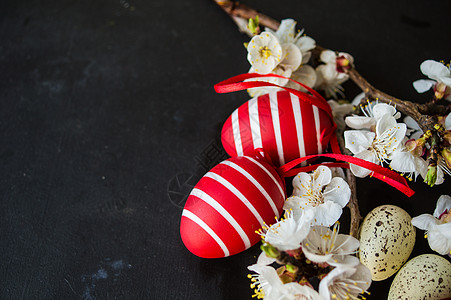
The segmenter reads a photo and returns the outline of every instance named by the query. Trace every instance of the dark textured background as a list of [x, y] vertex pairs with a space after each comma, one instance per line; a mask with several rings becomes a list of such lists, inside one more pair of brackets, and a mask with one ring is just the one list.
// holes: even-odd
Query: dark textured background
[[[254, 263], [259, 252], [258, 246], [227, 259], [208, 260], [195, 257], [184, 248], [179, 235], [179, 224], [183, 198], [203, 173], [222, 157], [217, 138], [222, 124], [231, 112], [248, 98], [244, 92], [225, 95], [214, 94], [213, 83], [249, 70], [243, 43], [248, 40], [213, 2], [207, 0], [185, 1], [100, 0], [96, 1], [32, 1], [6, 0], [0, 2], [0, 253], [0, 299], [248, 299], [251, 295], [246, 266]], [[425, 101], [429, 96], [416, 94], [411, 82], [423, 77], [418, 68], [424, 59], [450, 60], [449, 23], [450, 1], [277, 1], [249, 0], [244, 2], [278, 19], [293, 17], [321, 46], [353, 53], [359, 71], [378, 88], [400, 97]], [[357, 182], [363, 216], [378, 204], [391, 203], [401, 206], [413, 216], [426, 212], [432, 213], [438, 196], [449, 192], [449, 180], [441, 186], [430, 189], [420, 182], [410, 185], [418, 192], [410, 199], [376, 180], [368, 178]], [[385, 298], [390, 280], [373, 284], [371, 300]], [[432, 252], [419, 231], [413, 255]], [[349, 84], [347, 89], [352, 98], [358, 91]]]

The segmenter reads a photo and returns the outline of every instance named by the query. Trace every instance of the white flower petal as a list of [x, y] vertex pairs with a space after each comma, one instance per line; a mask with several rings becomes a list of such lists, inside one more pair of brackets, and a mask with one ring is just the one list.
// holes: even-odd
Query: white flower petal
[[315, 217], [312, 224], [317, 225], [327, 226], [331, 226], [341, 217], [342, 211], [342, 207], [338, 204], [334, 202], [330, 201], [328, 201], [316, 207], [313, 210], [315, 214]]
[[313, 219], [314, 215], [312, 210], [307, 209], [302, 212], [299, 219], [295, 219], [292, 211], [285, 211], [285, 217], [276, 223], [271, 226], [264, 234], [264, 240], [278, 249], [283, 251], [292, 250], [300, 248], [301, 244], [303, 240], [308, 234], [310, 230], [310, 225]]
[[376, 119], [371, 117], [359, 116], [350, 116], [345, 118], [345, 122], [348, 127], [355, 129], [370, 129], [371, 127], [376, 125]]
[[371, 146], [373, 142], [375, 137], [375, 133], [374, 132], [354, 130], [349, 130], [344, 132], [345, 146], [348, 149], [354, 154], [356, 154], [362, 152], [366, 150]]
[[433, 60], [426, 60], [420, 65], [420, 69], [423, 74], [434, 80], [438, 81], [442, 81], [441, 78], [444, 77], [449, 77], [450, 75], [450, 71], [446, 66], [439, 62], [437, 62]]
[[301, 285], [296, 282], [285, 283], [281, 288], [280, 291], [281, 296], [273, 298], [267, 298], [270, 300], [274, 299], [275, 300], [293, 300], [297, 299], [316, 300], [324, 300], [320, 296], [315, 290], [310, 287], [306, 285]]
[[256, 283], [260, 285], [259, 289], [263, 290], [264, 295], [270, 295], [273, 291], [277, 291], [281, 288], [283, 284], [278, 275], [275, 269], [269, 266], [255, 264], [248, 267], [248, 269], [259, 274], [260, 275], [256, 276], [257, 281]]
[[308, 36], [303, 36], [301, 37], [300, 37], [296, 43], [296, 44], [304, 55], [305, 52], [312, 50], [316, 47], [316, 43], [314, 39]]
[[447, 210], [448, 212], [451, 211], [451, 197], [448, 195], [441, 195], [438, 200], [436, 206], [436, 208], [433, 214], [434, 217], [439, 218], [441, 214]]
[[359, 93], [352, 101], [352, 103], [354, 106], [358, 106], [361, 102], [362, 100], [366, 98], [366, 96], [364, 92]]
[[[451, 78], [448, 74], [448, 77], [442, 77], [441, 76], [440, 81], [446, 85], [446, 86], [451, 87]], [[449, 95], [448, 97], [445, 99], [449, 99]]]
[[437, 219], [432, 216], [433, 215], [427, 214], [422, 214], [422, 215], [412, 218], [411, 222], [413, 226], [423, 230], [429, 230], [433, 228], [437, 225]]
[[438, 232], [439, 231], [445, 239], [446, 239], [450, 240], [449, 242], [451, 242], [451, 227], [451, 222], [447, 223], [443, 223], [436, 226]]
[[[374, 152], [373, 151], [365, 150], [355, 155], [355, 157], [365, 160], [370, 162], [379, 164], [380, 163], [377, 158]], [[358, 166], [354, 164], [350, 164], [350, 169], [353, 174], [357, 177], [363, 178], [369, 175], [372, 171], [369, 170], [365, 168]]]
[[396, 119], [393, 116], [389, 115], [384, 115], [377, 121], [376, 128], [376, 134], [379, 138], [386, 130], [390, 130], [395, 127], [396, 127], [397, 123]]
[[321, 52], [320, 56], [320, 60], [325, 63], [328, 64], [336, 64], [336, 60], [337, 56], [334, 51], [330, 50], [325, 50]]
[[301, 65], [306, 65], [309, 61], [312, 55], [312, 53], [310, 52], [302, 52], [301, 50], [302, 56], [302, 60]]
[[295, 28], [297, 23], [295, 20], [291, 19], [286, 19], [282, 20], [279, 27], [275, 33], [275, 34], [279, 39], [282, 44], [285, 43], [293, 43], [295, 38]]
[[357, 266], [360, 262], [360, 261], [357, 257], [350, 255], [334, 255], [330, 261], [329, 259], [329, 264], [333, 266], [339, 266], [343, 265], [348, 266]]
[[[429, 245], [431, 249], [437, 252], [442, 255], [450, 254], [451, 248], [451, 239], [450, 237], [446, 238], [447, 237], [442, 234], [447, 231], [430, 230], [432, 231], [428, 231], [427, 236]], [[451, 232], [451, 223], [443, 224], [443, 225], [447, 225], [447, 228], [442, 228], [449, 231], [447, 233]]]
[[257, 260], [257, 265], [269, 265], [276, 261], [276, 259], [272, 258], [267, 256], [265, 252], [262, 252], [259, 256]]
[[434, 86], [436, 82], [431, 80], [420, 79], [413, 82], [413, 86], [418, 93], [423, 93], [429, 90]]
[[406, 116], [403, 120], [403, 121], [407, 126], [409, 128], [416, 130], [421, 130], [421, 129], [417, 122], [411, 117], [410, 116]]
[[293, 44], [291, 43], [289, 44], [283, 44], [282, 48], [283, 50], [283, 58], [279, 65], [279, 66], [287, 69], [291, 69], [293, 71], [297, 69], [298, 69], [301, 64], [302, 60], [302, 55], [301, 51]]
[[443, 168], [438, 167], [437, 170], [437, 178], [435, 184], [435, 185], [439, 185], [443, 183], [444, 181], [444, 175], [445, 175], [443, 170], [441, 169]]
[[[311, 66], [307, 65], [303, 65], [294, 72], [292, 73], [291, 78], [292, 79], [299, 82], [304, 84], [312, 88], [315, 84], [317, 79], [317, 75], [315, 71]], [[304, 88], [297, 84], [291, 81], [289, 81], [287, 85], [288, 87], [292, 88], [306, 92]]]
[[339, 177], [334, 177], [326, 187], [323, 193], [325, 196], [325, 201], [332, 201], [338, 204], [342, 207], [345, 207], [349, 201], [351, 195], [351, 191], [347, 182], [343, 179]]
[[321, 65], [316, 68], [317, 72], [319, 72], [325, 81], [329, 83], [334, 81], [338, 78], [339, 74], [336, 69], [336, 66], [333, 64], [323, 64], [325, 65]]
[[337, 252], [338, 254], [343, 253], [347, 253], [354, 252], [359, 248], [360, 244], [359, 240], [358, 240], [350, 235], [343, 234], [339, 234], [336, 241], [337, 247], [336, 245]]
[[293, 195], [300, 196], [307, 194], [310, 189], [312, 189], [313, 182], [312, 177], [309, 173], [301, 172], [294, 177], [292, 181], [293, 189]]
[[392, 154], [390, 158], [391, 158], [390, 167], [397, 171], [403, 173], [414, 174], [415, 179], [419, 174], [423, 174], [427, 169], [427, 163], [423, 158], [414, 156], [411, 152], [405, 151], [397, 151]]
[[451, 130], [451, 113], [449, 114], [448, 115], [445, 120], [445, 130]]
[[384, 115], [388, 115], [393, 116], [397, 113], [396, 108], [391, 105], [383, 103], [378, 103], [380, 104], [376, 104], [372, 109], [374, 118], [377, 120], [380, 120]]
[[323, 187], [331, 182], [332, 176], [331, 170], [328, 167], [320, 165], [313, 173], [314, 184], [313, 188], [321, 190]]

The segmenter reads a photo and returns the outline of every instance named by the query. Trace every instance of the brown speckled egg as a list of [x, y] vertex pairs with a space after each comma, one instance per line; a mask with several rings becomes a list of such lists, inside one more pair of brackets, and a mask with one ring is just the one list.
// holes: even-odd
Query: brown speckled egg
[[411, 216], [405, 211], [399, 207], [391, 205], [382, 205], [372, 210], [365, 218], [362, 223], [360, 234], [360, 246], [359, 255], [361, 263], [368, 267], [372, 274], [373, 281], [381, 281], [391, 276], [397, 272], [408, 259], [413, 249], [415, 242], [416, 231], [411, 222]]
[[451, 263], [444, 258], [440, 256], [432, 254], [425, 254], [416, 257], [408, 261], [402, 268], [393, 280], [388, 296], [388, 300], [403, 299], [413, 300], [418, 299], [444, 299], [451, 296]]

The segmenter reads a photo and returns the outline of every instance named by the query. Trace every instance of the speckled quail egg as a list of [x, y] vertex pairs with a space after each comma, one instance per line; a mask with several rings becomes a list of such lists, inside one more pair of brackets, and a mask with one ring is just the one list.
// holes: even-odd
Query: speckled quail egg
[[365, 218], [362, 223], [360, 233], [360, 245], [359, 256], [361, 263], [368, 267], [372, 274], [373, 281], [381, 281], [391, 276], [397, 272], [408, 259], [414, 247], [416, 234], [415, 229], [411, 223], [411, 216], [401, 208], [393, 205], [382, 205], [372, 210]]
[[443, 257], [433, 254], [425, 254], [416, 257], [408, 261], [401, 269], [394, 279], [390, 288], [388, 298], [389, 300], [400, 299], [407, 299], [411, 300], [420, 299], [444, 299], [451, 296], [451, 263]]

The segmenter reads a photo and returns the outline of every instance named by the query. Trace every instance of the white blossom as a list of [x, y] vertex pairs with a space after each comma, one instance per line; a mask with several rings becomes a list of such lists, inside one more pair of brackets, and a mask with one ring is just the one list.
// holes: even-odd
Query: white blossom
[[[250, 73], [268, 74], [270, 73], [280, 75], [302, 83], [310, 87], [315, 85], [317, 78], [316, 72], [312, 67], [305, 65], [311, 57], [311, 51], [315, 46], [315, 41], [311, 38], [306, 36], [302, 36], [302, 31], [295, 33], [296, 22], [291, 19], [284, 19], [276, 32], [267, 28], [264, 32], [252, 39], [248, 46], [248, 59], [251, 64]], [[282, 87], [287, 86], [298, 90], [305, 91], [304, 88], [295, 83], [283, 78], [269, 77], [271, 78], [264, 78], [252, 79], [252, 81], [260, 81], [272, 83]], [[280, 88], [274, 87], [255, 87], [247, 90], [251, 97], [257, 97], [270, 92], [280, 90]]]
[[[303, 65], [291, 74], [291, 79], [304, 84], [311, 88], [313, 88], [315, 84], [317, 79], [317, 75], [314, 68], [308, 65]], [[296, 89], [301, 91], [306, 92], [306, 89], [295, 83], [289, 80], [286, 86], [290, 88]]]
[[356, 129], [372, 129], [376, 125], [377, 121], [381, 119], [385, 115], [390, 115], [397, 119], [400, 117], [400, 113], [396, 111], [396, 108], [388, 104], [382, 103], [373, 102], [369, 102], [366, 106], [360, 105], [362, 111], [365, 116], [350, 116], [346, 117], [345, 121], [347, 125], [351, 128]]
[[448, 100], [451, 100], [451, 73], [450, 68], [439, 62], [432, 60], [426, 60], [420, 65], [420, 69], [422, 73], [430, 78], [430, 80], [421, 79], [413, 82], [414, 87], [418, 93], [423, 93], [430, 90], [433, 86], [437, 97], [437, 92], [441, 94], [439, 98], [443, 97]]
[[308, 234], [310, 230], [310, 225], [314, 217], [314, 214], [312, 210], [304, 210], [299, 217], [295, 219], [291, 211], [287, 210], [285, 213], [285, 217], [268, 228], [264, 227], [260, 233], [265, 241], [278, 249], [283, 251], [299, 249], [302, 242]]
[[280, 62], [282, 59], [282, 46], [279, 41], [277, 37], [272, 34], [268, 32], [265, 32], [253, 37], [249, 43], [247, 48], [248, 52], [248, 60], [256, 72], [263, 74], [267, 74], [272, 72]]
[[443, 255], [447, 254], [451, 255], [451, 197], [448, 195], [442, 195], [438, 200], [433, 215], [425, 214], [412, 218], [411, 222], [416, 227], [426, 231], [426, 236], [431, 249]]
[[403, 120], [407, 127], [406, 135], [409, 136], [410, 139], [416, 139], [420, 138], [423, 133], [422, 129], [420, 127], [416, 121], [411, 117], [410, 116], [406, 116]]
[[317, 75], [317, 81], [315, 87], [325, 91], [327, 97], [337, 98], [337, 94], [343, 95], [343, 87], [340, 85], [350, 78], [345, 72], [340, 71], [340, 66], [337, 66], [337, 59], [344, 58], [349, 64], [353, 64], [353, 59], [351, 55], [342, 52], [337, 55], [334, 51], [328, 50], [321, 51], [320, 60], [326, 64], [319, 65], [316, 69]]
[[[355, 157], [377, 164], [381, 164], [391, 159], [395, 151], [400, 151], [401, 149], [400, 145], [405, 137], [406, 129], [406, 125], [403, 123], [397, 123], [394, 117], [389, 114], [384, 114], [376, 123], [375, 132], [364, 130], [350, 130], [344, 132], [345, 143], [345, 147], [353, 153]], [[372, 172], [368, 169], [351, 164], [350, 168], [353, 174], [358, 177], [366, 177]]]
[[308, 259], [316, 263], [327, 263], [332, 266], [345, 265], [349, 265], [354, 266], [359, 264], [359, 259], [351, 254], [355, 254], [360, 244], [358, 240], [349, 235], [338, 233], [338, 221], [334, 226], [332, 230], [324, 226], [313, 226], [307, 237], [302, 244], [302, 248], [303, 252]]
[[323, 64], [316, 67], [317, 79], [315, 86], [317, 89], [324, 90], [326, 97], [332, 97], [336, 99], [337, 95], [343, 95], [343, 88], [341, 84], [348, 80], [349, 76], [344, 73], [340, 73], [336, 70], [336, 66], [331, 64]]
[[300, 51], [302, 55], [302, 64], [306, 64], [309, 60], [311, 56], [311, 50], [315, 48], [316, 44], [315, 40], [307, 36], [303, 36], [303, 30], [296, 32], [296, 26], [297, 22], [292, 19], [283, 19], [279, 27], [275, 32], [268, 28], [264, 30], [273, 34], [278, 37], [281, 44], [294, 44]]
[[360, 263], [358, 266], [338, 266], [322, 279], [319, 286], [319, 293], [323, 299], [357, 299], [358, 295], [366, 292], [369, 288], [371, 284], [371, 273], [369, 269]]
[[293, 214], [296, 219], [303, 215], [305, 210], [313, 209], [314, 215], [313, 225], [321, 225], [330, 226], [336, 222], [340, 217], [342, 213], [342, 209], [349, 201], [351, 193], [349, 186], [343, 178], [339, 177], [333, 177], [330, 169], [325, 166], [319, 166], [312, 174], [301, 172], [293, 179], [293, 196], [287, 199], [284, 205], [284, 209], [293, 209]]
[[448, 114], [445, 120], [445, 130], [451, 130], [451, 113], [449, 114]]
[[417, 175], [421, 175], [424, 177], [427, 172], [428, 166], [427, 162], [421, 157], [415, 155], [410, 151], [408, 151], [405, 147], [401, 145], [401, 151], [396, 151], [392, 154], [391, 158], [390, 167], [394, 170], [403, 174], [407, 174], [408, 178], [416, 179]]
[[251, 287], [256, 289], [254, 291], [257, 299], [276, 300], [293, 300], [298, 299], [321, 300], [321, 298], [317, 292], [309, 286], [300, 284], [296, 282], [292, 282], [284, 284], [280, 279], [275, 269], [269, 266], [263, 266], [255, 264], [256, 265], [249, 266], [248, 269], [258, 274], [248, 275], [252, 282]]

